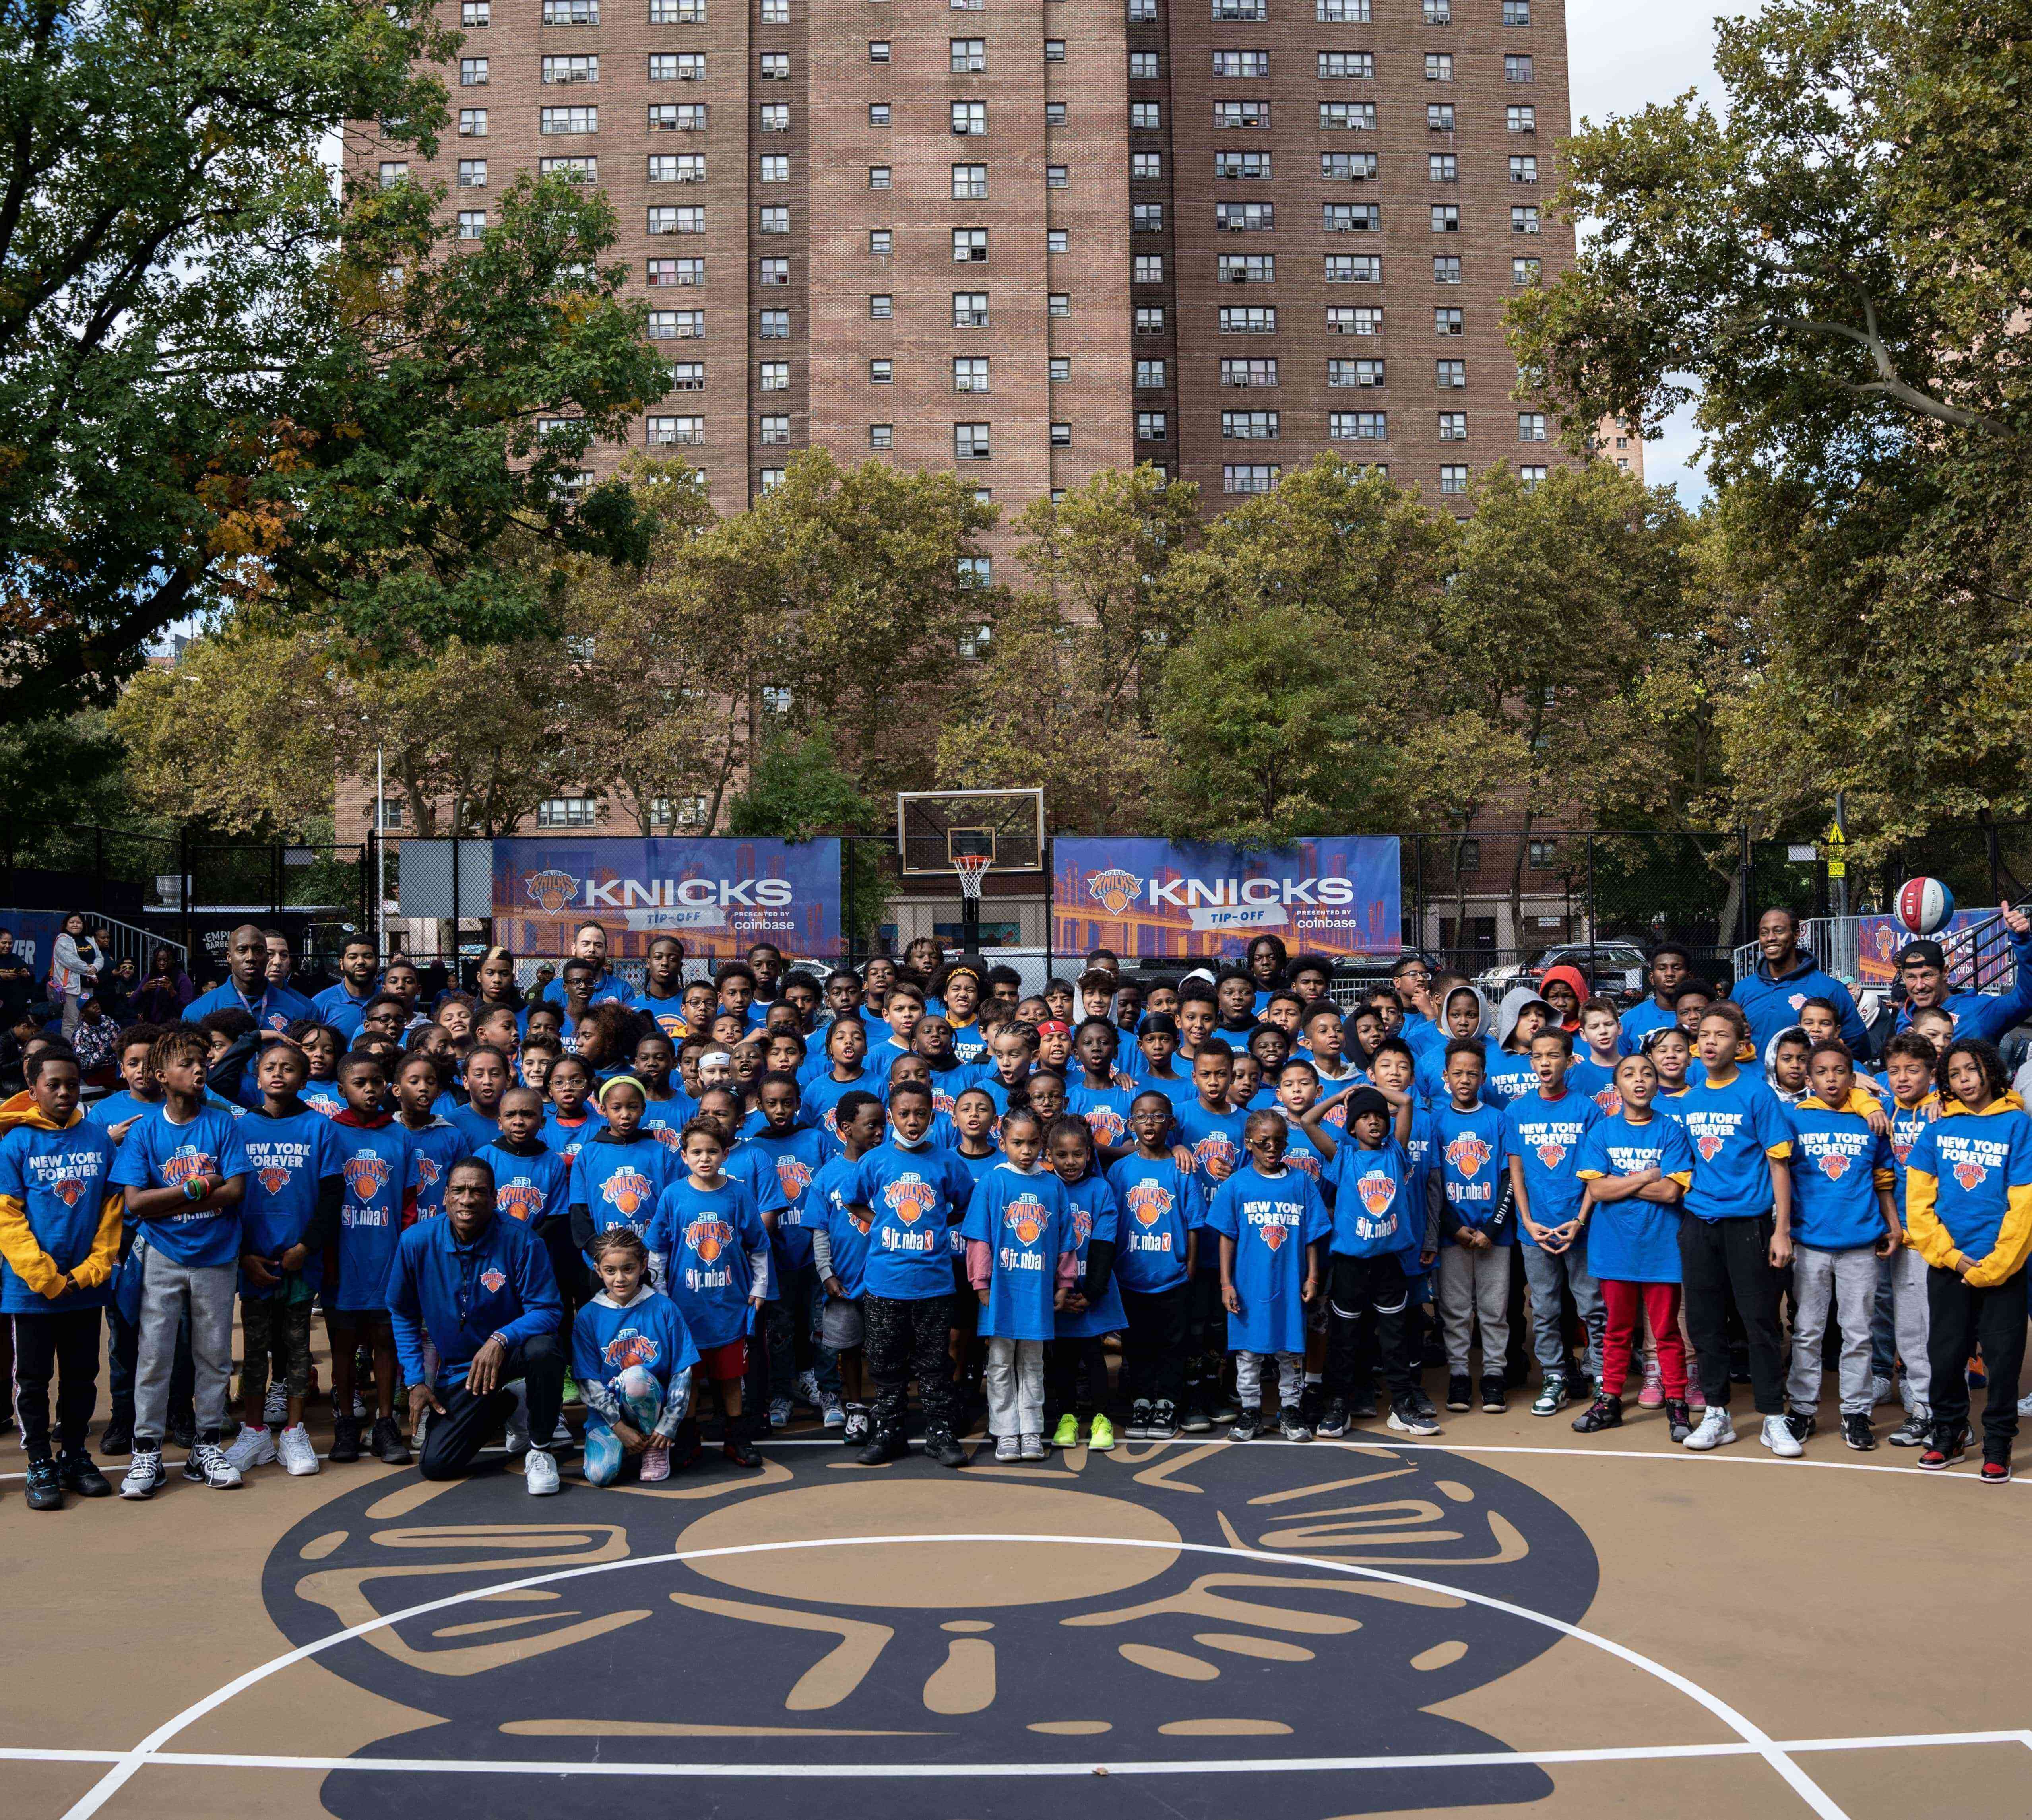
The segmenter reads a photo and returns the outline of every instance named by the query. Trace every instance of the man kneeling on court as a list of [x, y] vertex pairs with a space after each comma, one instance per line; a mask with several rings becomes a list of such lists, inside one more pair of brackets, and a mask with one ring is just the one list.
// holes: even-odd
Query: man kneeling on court
[[[414, 1429], [431, 1412], [419, 1448], [420, 1474], [428, 1480], [449, 1479], [468, 1470], [495, 1422], [507, 1417], [511, 1440], [544, 1437], [528, 1448], [525, 1485], [531, 1494], [547, 1495], [559, 1489], [558, 1471], [548, 1445], [559, 1421], [566, 1366], [561, 1299], [544, 1245], [529, 1226], [497, 1214], [494, 1175], [487, 1163], [471, 1158], [454, 1165], [446, 1185], [445, 1216], [421, 1220], [403, 1235], [389, 1280], [387, 1297]], [[425, 1368], [426, 1340], [436, 1352], [435, 1376]]]

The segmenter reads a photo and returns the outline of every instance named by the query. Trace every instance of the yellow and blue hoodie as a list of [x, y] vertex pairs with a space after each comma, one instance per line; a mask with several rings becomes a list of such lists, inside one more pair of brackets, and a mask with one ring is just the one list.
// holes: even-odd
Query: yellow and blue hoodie
[[1911, 1243], [1932, 1266], [1952, 1269], [1965, 1258], [1972, 1262], [1966, 1280], [1971, 1288], [1995, 1287], [2019, 1272], [2032, 1251], [2032, 1118], [2018, 1093], [2007, 1091], [1978, 1114], [1954, 1098], [1945, 1101], [1938, 1119], [1923, 1130], [1912, 1144], [1906, 1168], [1905, 1218]]
[[[43, 1112], [27, 1091], [0, 1103], [0, 1313], [33, 1314], [61, 1305], [66, 1309], [104, 1306], [121, 1245], [124, 1194], [110, 1183], [115, 1151], [103, 1129], [86, 1121], [80, 1109], [73, 1112], [68, 1124], [60, 1126]], [[77, 1291], [66, 1294], [66, 1273], [77, 1282]]]

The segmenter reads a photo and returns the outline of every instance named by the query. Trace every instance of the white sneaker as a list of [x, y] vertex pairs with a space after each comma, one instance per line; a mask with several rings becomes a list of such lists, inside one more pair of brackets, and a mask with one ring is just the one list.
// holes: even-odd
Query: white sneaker
[[267, 1387], [263, 1402], [263, 1422], [268, 1427], [278, 1430], [286, 1424], [287, 1418], [287, 1391], [284, 1385], [272, 1383]]
[[305, 1426], [300, 1423], [283, 1429], [277, 1444], [277, 1453], [286, 1472], [292, 1476], [311, 1476], [318, 1473], [321, 1465]]
[[1873, 1407], [1880, 1406], [1891, 1400], [1894, 1392], [1894, 1385], [1892, 1377], [1873, 1375], [1872, 1380]]
[[225, 1451], [224, 1458], [231, 1467], [243, 1473], [252, 1467], [275, 1463], [278, 1458], [277, 1445], [271, 1429], [265, 1426], [244, 1426], [231, 1446]]
[[824, 1427], [827, 1429], [838, 1429], [845, 1427], [846, 1415], [842, 1404], [838, 1399], [828, 1399], [821, 1403]]
[[211, 1489], [237, 1489], [243, 1483], [240, 1471], [229, 1461], [226, 1452], [214, 1443], [200, 1441], [193, 1444], [184, 1463], [183, 1474], [187, 1481], [204, 1484]]
[[1019, 1436], [1004, 1435], [997, 1438], [995, 1448], [995, 1459], [999, 1463], [1007, 1463], [1018, 1460], [1021, 1456], [1021, 1442]]
[[789, 1398], [778, 1398], [771, 1400], [768, 1407], [769, 1425], [774, 1429], [783, 1429], [789, 1426], [793, 1413], [793, 1403]]
[[1683, 1444], [1688, 1450], [1700, 1452], [1711, 1451], [1719, 1446], [1734, 1443], [1738, 1438], [1727, 1409], [1709, 1407], [1705, 1411], [1701, 1421]]
[[2022, 1416], [2032, 1417], [2032, 1393], [2029, 1393], [2020, 1400], [2018, 1404], [2018, 1413]]
[[1042, 1433], [1021, 1435], [1019, 1444], [1019, 1457], [1025, 1460], [1041, 1460], [1048, 1458], [1048, 1452]]
[[[1914, 1407], [1914, 1398], [1909, 1381], [1906, 1377], [1901, 1375], [1897, 1381], [1898, 1394], [1902, 1406], [1908, 1415], [1913, 1413]], [[2025, 1401], [2032, 1402], [2032, 1397], [2028, 1397]]]
[[525, 1467], [525, 1489], [529, 1495], [544, 1496], [557, 1493], [560, 1488], [560, 1478], [555, 1458], [547, 1450], [532, 1448], [528, 1453]]
[[794, 1381], [794, 1388], [796, 1399], [809, 1407], [816, 1409], [822, 1407], [822, 1400], [814, 1370], [808, 1369], [797, 1373]]
[[668, 1479], [670, 1470], [670, 1452], [667, 1449], [647, 1449], [641, 1457], [640, 1480], [642, 1483], [659, 1482]]
[[355, 1421], [365, 1420], [368, 1413], [361, 1396], [356, 1390], [352, 1400], [352, 1416]]
[[137, 1448], [129, 1467], [120, 1485], [120, 1495], [124, 1500], [150, 1500], [167, 1478], [159, 1446], [145, 1450]]
[[1796, 1458], [1802, 1456], [1804, 1448], [1783, 1416], [1767, 1416], [1763, 1421], [1760, 1437], [1761, 1444], [1776, 1456], [1785, 1458]]

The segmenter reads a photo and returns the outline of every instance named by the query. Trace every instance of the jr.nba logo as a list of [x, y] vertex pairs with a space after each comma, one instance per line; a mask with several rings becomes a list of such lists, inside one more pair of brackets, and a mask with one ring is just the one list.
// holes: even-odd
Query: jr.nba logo
[[1139, 896], [1143, 881], [1140, 876], [1117, 867], [1091, 874], [1087, 881], [1088, 895], [1113, 915], [1120, 915]]
[[555, 915], [577, 896], [580, 882], [570, 875], [553, 868], [530, 875], [525, 880], [525, 893], [547, 915]]

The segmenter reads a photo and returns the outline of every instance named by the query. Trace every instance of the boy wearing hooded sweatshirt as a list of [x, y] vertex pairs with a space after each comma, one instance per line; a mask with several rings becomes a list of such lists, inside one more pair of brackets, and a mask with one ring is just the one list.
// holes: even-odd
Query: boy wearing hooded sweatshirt
[[[1430, 1111], [1447, 1106], [1451, 1096], [1446, 1077], [1447, 1048], [1455, 1041], [1485, 1037], [1492, 1028], [1495, 1014], [1484, 996], [1471, 985], [1461, 982], [1449, 988], [1445, 992], [1440, 1015], [1444, 1038], [1436, 1048], [1419, 1056], [1414, 1072], [1414, 1091], [1421, 1104]], [[1484, 1086], [1479, 1089], [1483, 1104], [1500, 1106], [1500, 1101], [1485, 1085], [1489, 1057], [1484, 1053]]]
[[1538, 994], [1552, 1009], [1555, 1020], [1577, 1044], [1579, 1039], [1581, 1010], [1590, 996], [1586, 977], [1576, 966], [1563, 964], [1549, 968], [1539, 982]]
[[1504, 1107], [1537, 1089], [1539, 1078], [1532, 1064], [1530, 1045], [1539, 1031], [1555, 1022], [1552, 1008], [1532, 987], [1519, 985], [1506, 992], [1497, 1009], [1492, 1033], [1485, 1040], [1489, 1050], [1485, 1093]]

